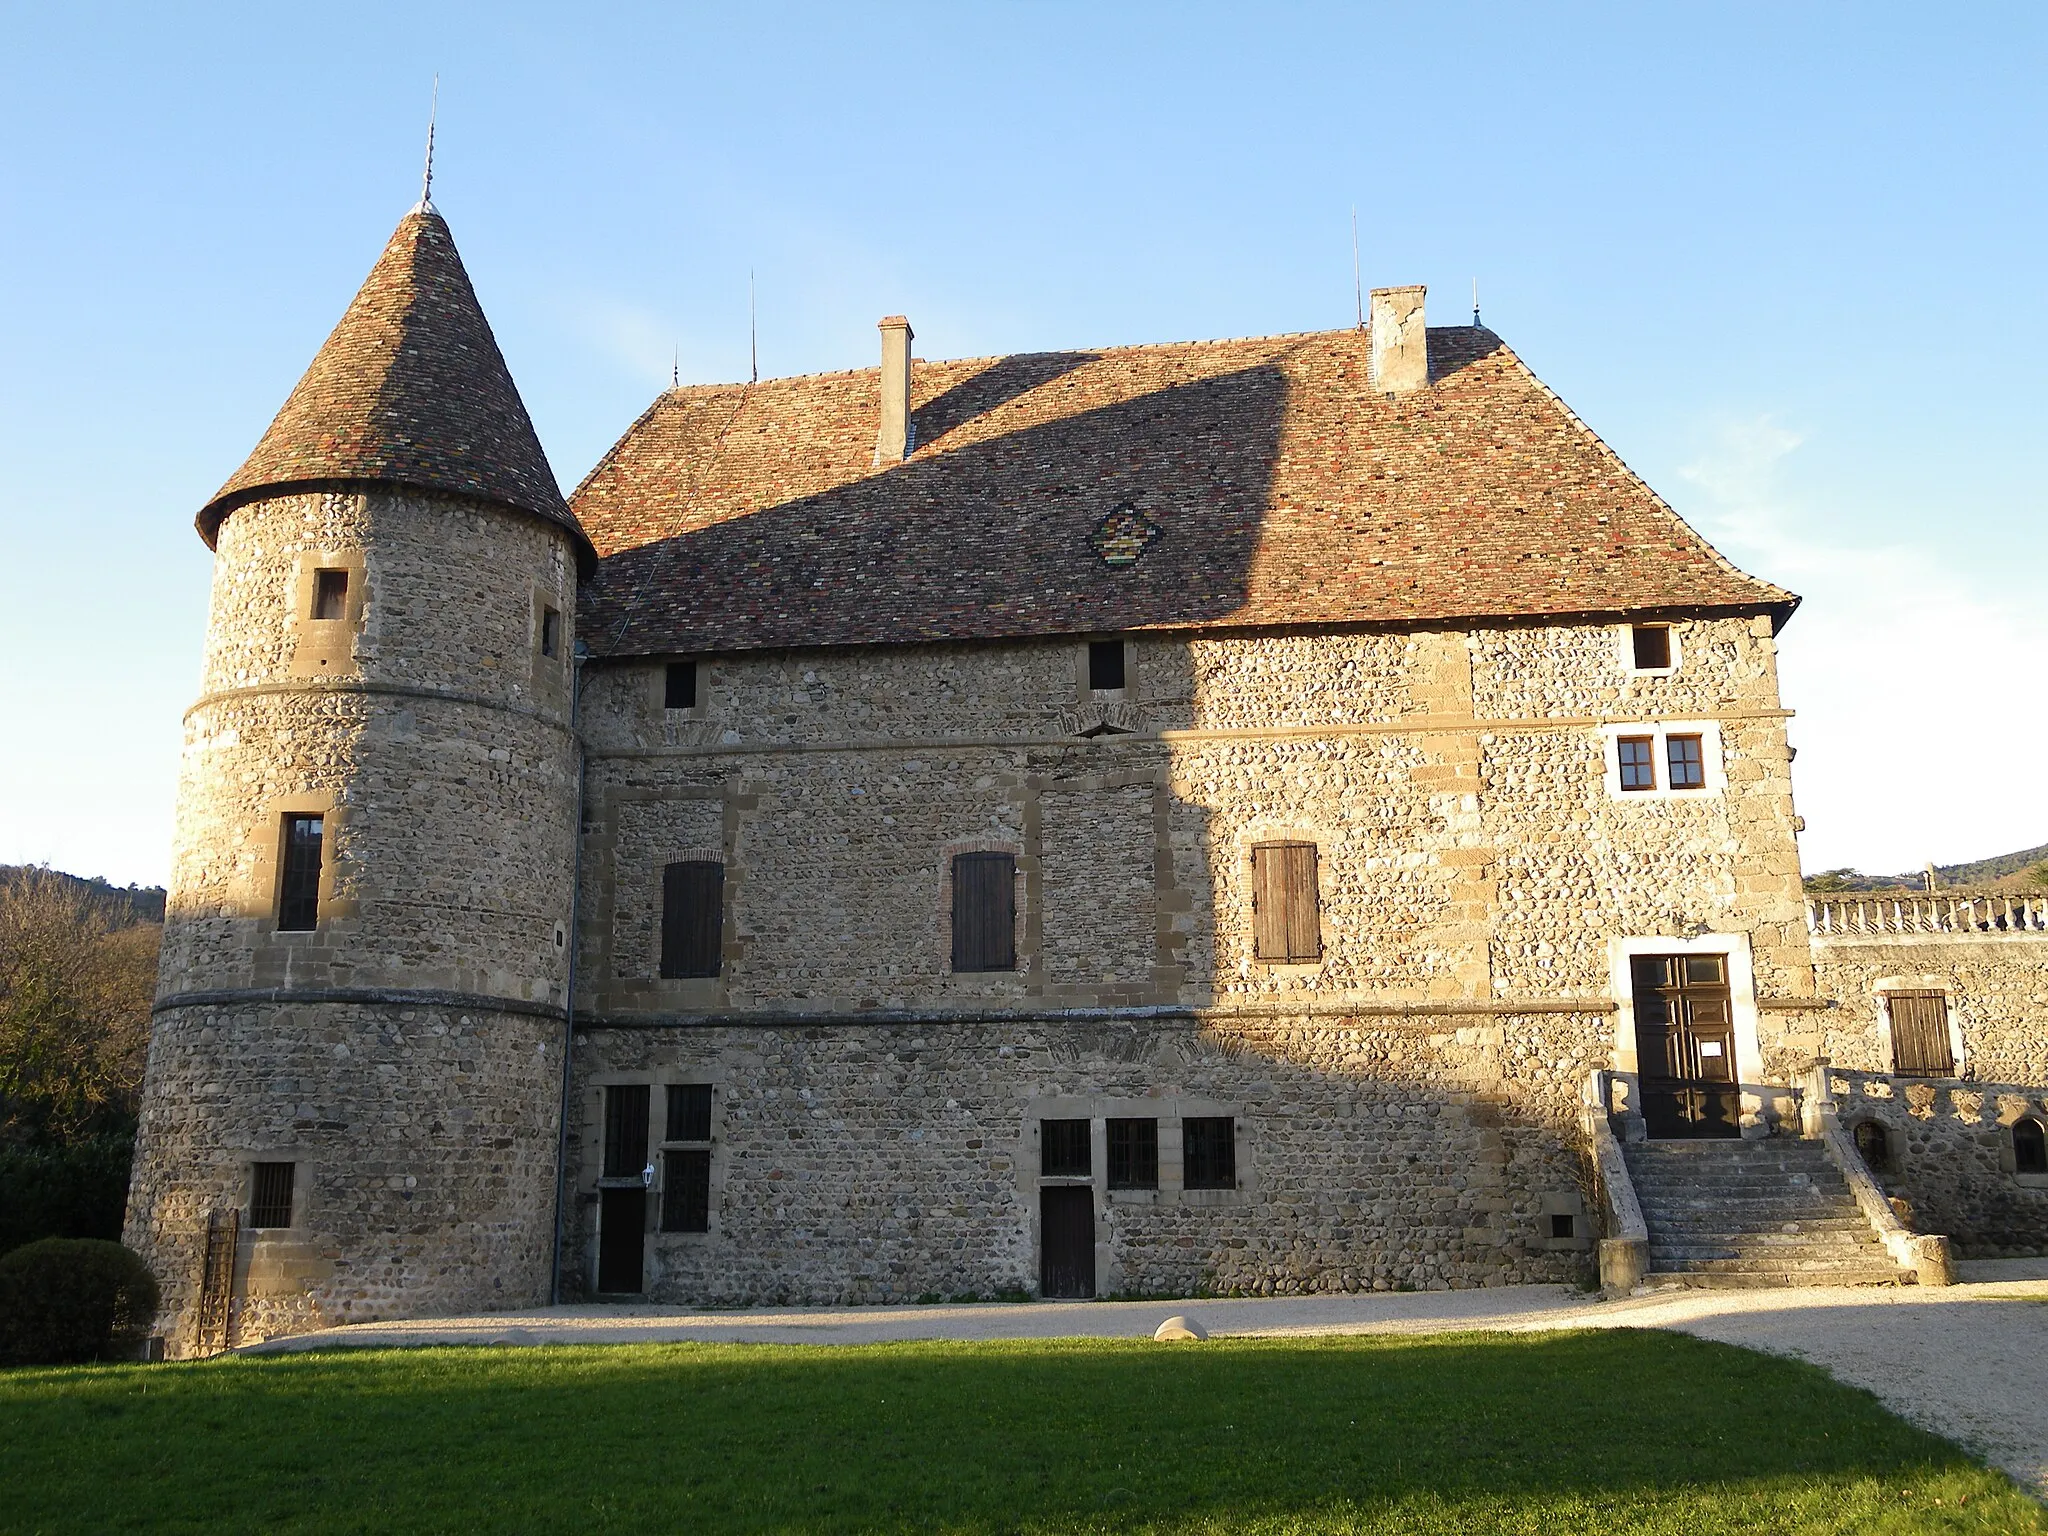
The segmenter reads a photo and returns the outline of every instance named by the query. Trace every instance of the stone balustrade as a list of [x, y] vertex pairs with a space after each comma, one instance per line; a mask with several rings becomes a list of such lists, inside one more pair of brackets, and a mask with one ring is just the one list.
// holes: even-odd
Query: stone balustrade
[[2048, 934], [2048, 894], [1933, 892], [1922, 894], [1877, 894], [1807, 895], [1806, 904], [1808, 932], [1817, 937], [1871, 935], [1980, 934]]

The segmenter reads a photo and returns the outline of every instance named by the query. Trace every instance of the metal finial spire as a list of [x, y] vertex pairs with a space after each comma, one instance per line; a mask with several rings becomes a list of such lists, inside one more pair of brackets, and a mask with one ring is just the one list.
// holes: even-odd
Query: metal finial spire
[[434, 144], [438, 105], [438, 72], [433, 81], [430, 117], [426, 145], [422, 192], [419, 207], [420, 211], [433, 211], [431, 196]]
[[1358, 329], [1363, 330], [1365, 325], [1360, 268], [1357, 217], [1357, 210], [1354, 204], [1351, 213], [1354, 277], [1354, 292]]
[[1475, 328], [1481, 327], [1480, 308], [1477, 290], [1477, 281], [1475, 276], [1472, 281], [1473, 306], [1472, 311], [1472, 323]]
[[750, 268], [749, 279], [750, 358], [751, 381], [758, 383], [758, 334], [755, 299], [755, 282], [754, 273]]
[[672, 365], [672, 388], [679, 388], [679, 342], [675, 349]]

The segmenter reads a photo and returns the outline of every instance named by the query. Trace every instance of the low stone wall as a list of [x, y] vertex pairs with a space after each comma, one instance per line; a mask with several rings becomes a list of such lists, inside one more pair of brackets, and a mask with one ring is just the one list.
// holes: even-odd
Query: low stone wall
[[[659, 1302], [706, 1304], [890, 1302], [1039, 1290], [1040, 1120], [1084, 1117], [1096, 1123], [1092, 1177], [1098, 1294], [1282, 1294], [1580, 1281], [1590, 1276], [1593, 1232], [1574, 1097], [1611, 1024], [1603, 1014], [1455, 1018], [1062, 1020], [763, 1026], [590, 1028], [577, 1036], [571, 1131], [576, 1178], [564, 1272], [570, 1296], [592, 1290], [598, 1243], [605, 1087], [628, 1082], [653, 1085], [649, 1158], [660, 1167], [663, 1083], [712, 1082], [715, 1098], [710, 1231], [647, 1234], [646, 1293]], [[1237, 1189], [1183, 1189], [1180, 1122], [1189, 1115], [1230, 1115], [1237, 1121]], [[1160, 1120], [1159, 1189], [1107, 1189], [1101, 1121], [1115, 1116]], [[658, 1229], [662, 1189], [656, 1184], [647, 1226]], [[1555, 1235], [1555, 1217], [1570, 1217], [1571, 1235]]]

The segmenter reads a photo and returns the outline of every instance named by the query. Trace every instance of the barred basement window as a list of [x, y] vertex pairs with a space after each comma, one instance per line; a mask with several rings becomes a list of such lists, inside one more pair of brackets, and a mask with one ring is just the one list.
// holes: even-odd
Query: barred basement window
[[1089, 1119], [1047, 1119], [1040, 1122], [1041, 1140], [1041, 1176], [1084, 1178], [1092, 1175], [1092, 1158]]
[[650, 1088], [647, 1084], [611, 1085], [605, 1089], [604, 1152], [602, 1176], [606, 1178], [630, 1178], [643, 1174], [648, 1146]]
[[543, 609], [540, 642], [542, 656], [549, 658], [558, 656], [561, 646], [561, 612], [551, 607]]
[[1668, 787], [1674, 790], [1703, 788], [1705, 784], [1702, 738], [1698, 735], [1672, 735], [1667, 738]]
[[1638, 625], [1632, 627], [1632, 646], [1634, 666], [1637, 670], [1668, 670], [1672, 664], [1669, 626], [1659, 625]]
[[1293, 842], [1255, 845], [1252, 850], [1253, 874], [1254, 959], [1263, 963], [1313, 963], [1321, 958], [1319, 898], [1317, 874], [1317, 846], [1312, 843]]
[[1889, 1137], [1883, 1125], [1875, 1121], [1865, 1120], [1856, 1124], [1852, 1134], [1855, 1147], [1864, 1164], [1873, 1172], [1888, 1172], [1891, 1168]]
[[1015, 857], [1011, 853], [961, 853], [952, 860], [952, 968], [956, 973], [1012, 971], [1016, 969], [1014, 938], [1015, 914]]
[[1655, 790], [1656, 786], [1653, 752], [1653, 738], [1645, 736], [1623, 736], [1617, 740], [1620, 786], [1625, 791]]
[[348, 572], [344, 569], [317, 569], [314, 574], [314, 591], [311, 617], [316, 620], [340, 620], [346, 618], [346, 604], [348, 585]]
[[288, 1228], [292, 1225], [295, 1164], [288, 1162], [268, 1162], [253, 1164], [249, 1224], [252, 1229], [268, 1229]]
[[2039, 1119], [2024, 1117], [2013, 1123], [2011, 1132], [2014, 1146], [2016, 1173], [2041, 1175], [2048, 1174], [2048, 1133]]
[[1894, 1074], [1906, 1076], [1947, 1077], [1955, 1074], [1946, 995], [1940, 991], [1892, 991], [1885, 994], [1891, 1029]]
[[670, 1084], [667, 1089], [667, 1112], [665, 1141], [710, 1141], [711, 1135], [712, 1086], [708, 1084]]
[[1088, 654], [1089, 688], [1095, 691], [1122, 690], [1126, 685], [1125, 647], [1121, 640], [1090, 642]]
[[311, 931], [317, 928], [319, 892], [323, 855], [323, 816], [291, 813], [282, 817], [280, 889], [277, 927], [278, 931]]
[[1108, 1188], [1113, 1189], [1156, 1189], [1158, 1185], [1158, 1122], [1156, 1118], [1107, 1119]]
[[1569, 1213], [1554, 1213], [1549, 1216], [1549, 1237], [1554, 1240], [1566, 1240], [1575, 1237], [1575, 1217]]
[[720, 974], [722, 959], [722, 905], [723, 865], [716, 861], [694, 860], [671, 863], [664, 867], [660, 975], [664, 979], [714, 978]]
[[664, 706], [668, 709], [691, 709], [697, 706], [697, 665], [693, 660], [667, 663], [664, 682]]
[[708, 1233], [710, 1181], [710, 1149], [673, 1149], [664, 1152], [664, 1187], [662, 1199], [661, 1228], [664, 1232]]
[[1183, 1120], [1183, 1184], [1186, 1189], [1235, 1189], [1237, 1184], [1235, 1166], [1234, 1121], [1233, 1117], [1192, 1117]]

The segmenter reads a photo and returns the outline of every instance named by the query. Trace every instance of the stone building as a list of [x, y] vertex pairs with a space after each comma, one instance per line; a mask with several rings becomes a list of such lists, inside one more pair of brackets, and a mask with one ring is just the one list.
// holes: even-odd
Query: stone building
[[[611, 1295], [700, 1303], [1378, 1289], [1559, 1281], [1653, 1269], [1748, 1278], [1830, 1268], [1825, 1254], [1691, 1249], [1658, 1214], [1662, 1148], [1686, 1180], [1744, 1198], [1716, 1157], [1772, 1156], [1870, 1210], [1870, 1239], [1845, 1278], [1935, 1276], [1850, 1141], [1920, 1225], [1988, 1253], [2048, 1244], [2048, 1180], [2035, 1179], [2048, 991], [2039, 905], [1934, 957], [1817, 940], [1802, 887], [1774, 638], [1798, 600], [1728, 564], [1486, 329], [1425, 326], [1421, 288], [1376, 291], [1369, 328], [1259, 339], [914, 363], [908, 322], [884, 319], [879, 369], [663, 393], [564, 504], [439, 214], [413, 210], [252, 457], [198, 517], [217, 553], [203, 695], [189, 715], [171, 907], [128, 1232], [160, 1278], [174, 1353], [334, 1322]], [[1912, 1078], [1867, 1019], [1972, 987], [1946, 1078]], [[1950, 1127], [1975, 1161], [1921, 1182]]]

